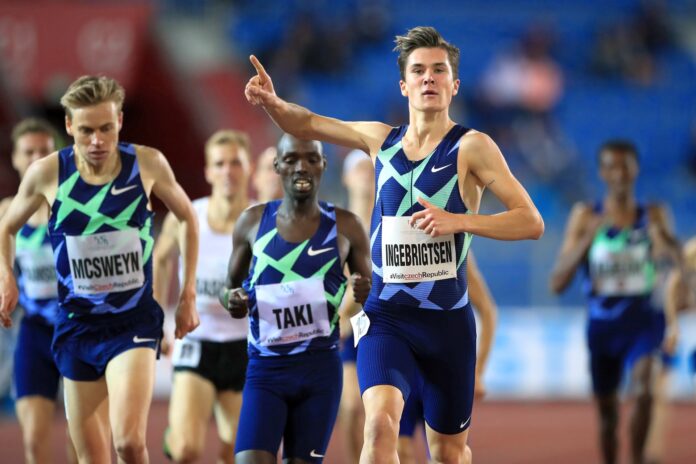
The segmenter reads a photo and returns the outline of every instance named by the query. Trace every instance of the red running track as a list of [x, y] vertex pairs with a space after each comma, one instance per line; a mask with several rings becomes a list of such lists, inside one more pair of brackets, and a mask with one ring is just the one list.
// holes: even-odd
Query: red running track
[[[473, 427], [469, 436], [476, 464], [587, 464], [600, 462], [596, 451], [594, 410], [589, 402], [511, 402], [487, 401], [476, 405]], [[696, 402], [673, 403], [668, 431], [667, 453], [664, 464], [696, 464]], [[14, 418], [6, 418], [0, 421], [0, 462], [10, 464], [23, 462], [20, 430]], [[161, 438], [166, 425], [166, 402], [155, 402], [152, 408], [148, 431], [148, 446], [150, 450], [150, 459], [153, 464], [167, 462], [161, 452]], [[65, 421], [61, 415], [57, 415], [52, 440], [57, 464], [64, 463], [63, 445]], [[344, 457], [344, 443], [339, 434], [335, 429], [325, 462], [329, 464], [346, 464]], [[626, 425], [629, 411], [625, 409], [622, 414], [622, 463], [628, 463], [627, 454]], [[213, 426], [208, 434], [210, 444], [202, 463], [214, 462], [216, 446]]]

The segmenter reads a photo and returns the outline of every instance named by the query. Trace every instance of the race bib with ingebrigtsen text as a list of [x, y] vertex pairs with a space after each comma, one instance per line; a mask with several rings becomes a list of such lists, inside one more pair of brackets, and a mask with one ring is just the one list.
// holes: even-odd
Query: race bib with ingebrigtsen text
[[409, 225], [409, 216], [396, 217], [392, 216], [383, 216], [382, 221], [382, 250], [383, 282], [388, 283], [404, 283], [443, 280], [456, 277], [456, 259], [454, 235], [451, 234], [433, 238], [425, 232]]

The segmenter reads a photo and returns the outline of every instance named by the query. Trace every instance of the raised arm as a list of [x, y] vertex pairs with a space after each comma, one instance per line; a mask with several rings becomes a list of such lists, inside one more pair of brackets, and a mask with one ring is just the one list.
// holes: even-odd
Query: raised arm
[[255, 69], [257, 74], [250, 79], [245, 88], [245, 96], [250, 103], [262, 106], [271, 118], [283, 131], [305, 140], [317, 140], [362, 150], [374, 157], [391, 129], [388, 125], [377, 122], [347, 122], [332, 118], [318, 115], [301, 106], [287, 102], [276, 95], [271, 78], [256, 57], [252, 55], [250, 59]]
[[198, 226], [196, 214], [190, 200], [176, 180], [173, 172], [169, 164], [161, 152], [145, 147], [140, 147], [138, 153], [142, 173], [145, 174], [152, 186], [152, 193], [157, 196], [180, 222], [179, 231], [179, 244], [184, 266], [184, 274], [178, 306], [176, 312], [176, 322], [175, 337], [180, 338], [195, 329], [199, 323], [198, 315], [195, 306], [195, 275], [198, 253]]
[[18, 292], [13, 271], [15, 252], [15, 237], [18, 231], [27, 221], [47, 200], [46, 188], [56, 180], [57, 170], [57, 158], [54, 154], [31, 164], [20, 185], [17, 193], [9, 205], [0, 222], [0, 322], [5, 327], [11, 327], [11, 314], [17, 304]]
[[584, 260], [598, 228], [602, 222], [602, 218], [592, 212], [591, 208], [585, 204], [579, 203], [573, 207], [567, 223], [562, 246], [551, 274], [550, 281], [550, 287], [553, 292], [558, 294], [564, 291], [572, 281], [577, 269]]
[[233, 233], [233, 250], [229, 260], [228, 271], [225, 285], [220, 293], [220, 302], [234, 318], [243, 318], [248, 312], [246, 291], [241, 286], [248, 274], [253, 252], [253, 245], [265, 204], [251, 207], [244, 211], [237, 220]]
[[485, 395], [485, 387], [483, 382], [483, 378], [494, 339], [495, 332], [497, 324], [497, 308], [484, 279], [478, 267], [472, 252], [469, 251], [467, 262], [467, 280], [470, 299], [472, 304], [478, 313], [481, 327], [478, 337], [478, 349], [476, 367], [476, 394], [479, 398]]
[[452, 233], [467, 232], [477, 235], [500, 240], [538, 239], [543, 235], [544, 221], [526, 191], [512, 174], [496, 144], [485, 134], [477, 132], [462, 136], [458, 156], [458, 176], [464, 180], [460, 184], [460, 192], [467, 205], [471, 207], [478, 203], [479, 198], [467, 189], [473, 190], [471, 179], [475, 179], [478, 186], [489, 188], [505, 207], [506, 211], [495, 215], [463, 214], [450, 213], [434, 206], [422, 198], [417, 199], [425, 209], [414, 214], [410, 222], [434, 237]]

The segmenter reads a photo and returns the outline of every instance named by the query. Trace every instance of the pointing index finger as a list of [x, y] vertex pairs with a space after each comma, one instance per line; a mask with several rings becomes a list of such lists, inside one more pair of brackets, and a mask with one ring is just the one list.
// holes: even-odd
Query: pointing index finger
[[265, 69], [258, 59], [254, 55], [250, 55], [250, 60], [261, 80], [261, 84], [265, 83], [267, 80], [271, 80]]

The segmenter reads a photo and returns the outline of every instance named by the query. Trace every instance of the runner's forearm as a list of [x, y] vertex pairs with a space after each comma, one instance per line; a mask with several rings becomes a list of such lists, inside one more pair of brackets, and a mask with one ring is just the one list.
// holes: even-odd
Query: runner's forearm
[[561, 293], [571, 283], [578, 268], [584, 259], [591, 244], [595, 237], [588, 235], [581, 239], [579, 243], [571, 249], [560, 256], [552, 272], [550, 282], [551, 290], [555, 293]]
[[540, 215], [529, 208], [517, 208], [494, 215], [482, 215], [472, 214], [460, 215], [461, 232], [468, 232], [480, 236], [500, 240], [510, 240], [537, 239], [543, 234], [544, 224]]
[[285, 132], [303, 139], [309, 139], [314, 138], [311, 129], [311, 121], [312, 113], [307, 109], [299, 105], [291, 103], [278, 98], [279, 104], [264, 106], [264, 109], [271, 118], [275, 124]]
[[10, 234], [4, 226], [0, 226], [0, 273], [13, 273], [13, 266], [15, 250], [15, 238], [13, 234]]
[[182, 294], [185, 292], [195, 292], [196, 280], [196, 270], [199, 244], [198, 229], [194, 216], [193, 220], [187, 219], [181, 221], [180, 232], [180, 243], [181, 253], [184, 259], [184, 274], [182, 284]]

